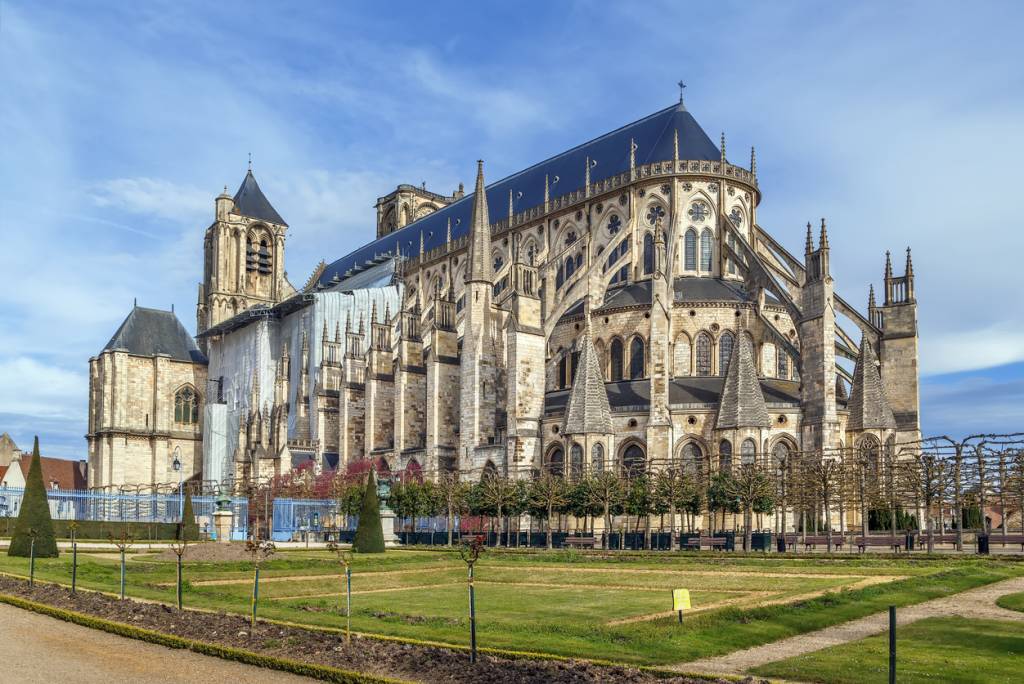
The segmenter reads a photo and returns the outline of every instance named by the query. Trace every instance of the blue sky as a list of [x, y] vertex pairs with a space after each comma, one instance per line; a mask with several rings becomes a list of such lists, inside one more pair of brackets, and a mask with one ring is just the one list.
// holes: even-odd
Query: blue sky
[[0, 427], [25, 447], [38, 432], [46, 454], [85, 457], [87, 359], [101, 349], [133, 304], [175, 309], [193, 331], [197, 281], [201, 278], [202, 238], [221, 188], [237, 189], [251, 151], [260, 185], [291, 226], [286, 264], [292, 281], [301, 284], [320, 258], [336, 259], [373, 237], [375, 199], [403, 181], [445, 192], [473, 179], [474, 159], [484, 158], [492, 180], [673, 103], [679, 78], [687, 81], [687, 106], [713, 139], [725, 130], [731, 157], [745, 161], [756, 144], [763, 192], [759, 221], [795, 253], [801, 251], [805, 221], [828, 217], [837, 290], [863, 307], [869, 282], [880, 283], [885, 250], [891, 248], [901, 269], [903, 248], [913, 245], [921, 332], [922, 407], [925, 433], [1019, 430], [1024, 402], [1024, 310], [1019, 298], [1019, 255], [1024, 251], [1017, 185], [1024, 152], [1024, 54], [1019, 37], [1024, 4], [905, 2], [828, 3], [528, 2], [496, 4], [382, 3], [27, 2], [0, 0], [0, 278]]

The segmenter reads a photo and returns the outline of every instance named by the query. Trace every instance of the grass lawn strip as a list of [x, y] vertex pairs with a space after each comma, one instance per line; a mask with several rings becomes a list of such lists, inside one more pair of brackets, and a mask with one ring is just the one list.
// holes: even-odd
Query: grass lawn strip
[[[1024, 631], [1014, 622], [947, 617], [943, 618], [927, 618], [897, 630], [897, 681], [910, 683], [945, 681], [972, 684], [999, 682], [1012, 683], [1019, 682], [1024, 664]], [[859, 684], [866, 681], [884, 681], [888, 671], [888, 634], [883, 634], [757, 667], [750, 671], [760, 676], [777, 677], [802, 681], [826, 681], [838, 684]]]
[[1024, 612], [1024, 592], [1019, 593], [1009, 594], [1000, 597], [996, 602], [996, 605], [1004, 609]]
[[[858, 640], [887, 631], [888, 627], [888, 612], [880, 612], [866, 617], [765, 645], [746, 649], [723, 656], [684, 663], [679, 667], [688, 671], [703, 671], [711, 673], [741, 673], [768, 663], [787, 659]], [[1018, 614], [995, 607], [996, 597], [1024, 589], [1024, 577], [1017, 577], [1005, 581], [897, 609], [897, 626], [904, 626], [925, 618], [957, 616], [964, 617], [1017, 616], [1013, 619], [1024, 622], [1024, 613]]]

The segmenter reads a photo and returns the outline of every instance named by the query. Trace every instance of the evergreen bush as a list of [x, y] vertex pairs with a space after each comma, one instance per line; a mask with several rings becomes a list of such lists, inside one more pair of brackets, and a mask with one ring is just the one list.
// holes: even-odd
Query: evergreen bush
[[353, 551], [357, 553], [383, 553], [385, 548], [376, 481], [374, 471], [370, 470], [367, 476], [367, 480], [363, 492], [362, 502], [353, 547]]
[[36, 557], [58, 557], [58, 552], [54, 528], [49, 508], [45, 486], [43, 481], [38, 436], [34, 441], [33, 453], [22, 502], [8, 552], [8, 556], [29, 557], [32, 543], [31, 531], [35, 532], [35, 545], [34, 552]]
[[182, 517], [178, 532], [178, 539], [186, 541], [198, 541], [200, 537], [200, 530], [193, 510], [191, 492], [186, 492], [183, 504]]

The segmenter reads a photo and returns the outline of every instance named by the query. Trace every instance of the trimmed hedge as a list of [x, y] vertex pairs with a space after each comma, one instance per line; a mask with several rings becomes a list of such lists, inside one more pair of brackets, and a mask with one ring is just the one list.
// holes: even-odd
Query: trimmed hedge
[[[128, 523], [108, 521], [72, 521], [59, 519], [52, 521], [56, 538], [63, 540], [70, 540], [71, 535], [69, 526], [71, 522], [77, 522], [76, 538], [80, 541], [93, 540], [107, 541], [109, 533], [118, 538], [127, 527], [128, 535], [137, 541], [174, 540], [178, 538], [179, 524], [173, 523], [132, 522]], [[15, 519], [6, 517], [0, 525], [0, 535], [10, 535], [15, 526]]]
[[38, 436], [36, 436], [23, 498], [8, 552], [8, 556], [29, 557], [31, 553], [40, 558], [50, 557], [55, 558], [59, 554], [45, 486], [43, 482]]
[[357, 553], [384, 553], [385, 547], [376, 480], [374, 472], [371, 468], [368, 474], [363, 494], [362, 503], [352, 550]]
[[306, 663], [205, 642], [196, 641], [70, 611], [8, 595], [0, 594], [0, 602], [83, 626], [100, 630], [117, 635], [167, 647], [184, 649], [201, 654], [265, 668], [277, 670], [340, 684], [399, 684], [402, 680], [363, 674], [329, 666]]

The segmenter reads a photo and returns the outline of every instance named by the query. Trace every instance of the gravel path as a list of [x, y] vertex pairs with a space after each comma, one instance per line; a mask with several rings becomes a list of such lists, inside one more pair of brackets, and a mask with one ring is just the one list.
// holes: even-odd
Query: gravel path
[[34, 613], [0, 603], [0, 622], [7, 637], [0, 640], [0, 662], [4, 662], [2, 679], [6, 682], [51, 684], [55, 682], [74, 682], [78, 684], [109, 684], [113, 682], [178, 683], [215, 682], [221, 681], [299, 684], [313, 680], [293, 675], [227, 661], [182, 650], [174, 649], [125, 638]]
[[[820, 630], [716, 657], [678, 664], [670, 668], [681, 672], [727, 674], [740, 674], [755, 666], [777, 661], [879, 634], [888, 631], [888, 611]], [[897, 609], [897, 625], [905, 625], [925, 618], [953, 616], [980, 619], [992, 619], [1024, 621], [1024, 613], [1001, 608], [995, 605], [995, 601], [1003, 595], [1024, 591], [1024, 576], [988, 585], [953, 595]]]

